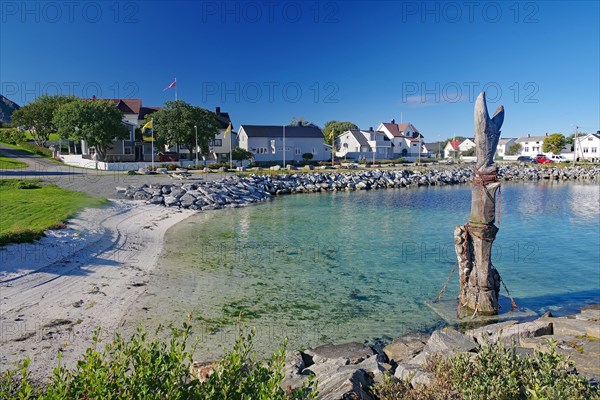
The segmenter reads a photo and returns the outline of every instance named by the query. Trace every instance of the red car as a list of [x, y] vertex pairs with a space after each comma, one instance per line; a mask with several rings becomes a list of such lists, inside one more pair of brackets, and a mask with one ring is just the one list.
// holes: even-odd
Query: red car
[[535, 158], [538, 163], [543, 164], [549, 163], [553, 163], [553, 161], [544, 155], [537, 155]]
[[179, 161], [179, 154], [175, 152], [159, 152], [158, 155], [158, 161], [161, 162], [170, 162]]

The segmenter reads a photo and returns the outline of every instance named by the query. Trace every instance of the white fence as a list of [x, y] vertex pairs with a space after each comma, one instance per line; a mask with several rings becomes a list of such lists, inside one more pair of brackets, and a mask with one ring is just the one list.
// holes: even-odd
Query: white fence
[[[140, 168], [149, 168], [153, 164], [150, 162], [108, 162], [96, 161], [84, 158], [80, 155], [60, 155], [59, 157], [65, 164], [83, 168], [100, 170], [115, 171], [122, 171], [137, 170]], [[173, 164], [177, 166], [189, 167], [195, 164], [195, 160], [185, 160], [174, 162], [160, 162], [155, 159], [154, 166], [157, 167], [163, 164]], [[207, 165], [211, 164], [214, 161], [207, 161]], [[198, 164], [203, 165], [202, 161]]]

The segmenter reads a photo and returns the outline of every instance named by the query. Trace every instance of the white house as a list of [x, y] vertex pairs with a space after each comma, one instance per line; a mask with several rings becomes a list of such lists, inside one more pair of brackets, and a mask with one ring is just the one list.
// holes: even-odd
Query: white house
[[575, 147], [574, 156], [576, 161], [580, 161], [584, 159], [589, 161], [596, 162], [600, 161], [600, 130], [596, 134], [583, 134], [582, 136], [578, 136], [575, 142]]
[[393, 157], [391, 140], [387, 137], [385, 133], [380, 131], [375, 131], [371, 128], [369, 131], [357, 130], [349, 130], [338, 136], [336, 147], [336, 156], [350, 158], [357, 160], [364, 159], [372, 160], [370, 159], [389, 159]]
[[282, 126], [260, 125], [241, 125], [238, 132], [239, 147], [252, 153], [255, 161], [260, 162], [282, 162], [301, 161], [304, 153], [311, 153], [313, 156], [312, 161], [323, 161], [331, 158], [331, 152], [330, 147], [324, 144], [324, 137], [322, 132], [318, 127], [312, 126]]
[[467, 138], [461, 142], [458, 146], [458, 149], [461, 153], [469, 150], [476, 147], [474, 140], [474, 138]]
[[216, 160], [228, 160], [231, 149], [238, 147], [238, 137], [237, 133], [233, 131], [233, 124], [232, 127], [232, 131], [224, 134], [231, 122], [229, 114], [221, 111], [220, 107], [216, 107], [215, 112], [217, 121], [219, 122], [219, 126], [218, 133], [210, 144], [211, 157]]
[[394, 119], [389, 123], [381, 123], [377, 129], [377, 131], [385, 132], [385, 134], [392, 143], [393, 154], [396, 156], [409, 157], [416, 157], [423, 152], [422, 143], [423, 145], [423, 135], [410, 123], [406, 123], [396, 124]]
[[444, 158], [458, 158], [460, 150], [459, 149], [460, 142], [458, 141], [449, 141], [444, 148]]
[[[136, 141], [135, 134], [136, 130], [140, 127], [146, 116], [162, 108], [159, 107], [142, 107], [142, 99], [98, 99], [94, 97], [89, 101], [102, 100], [112, 102], [123, 114], [123, 123], [127, 128], [129, 132], [129, 137], [125, 139], [115, 139], [111, 145], [107, 150], [106, 161], [113, 162], [126, 162], [151, 161], [151, 144], [146, 142]], [[93, 158], [95, 151], [94, 147], [89, 147], [85, 141], [81, 141], [81, 154], [83, 158]]]
[[521, 155], [534, 157], [538, 154], [542, 154], [542, 148], [544, 140], [548, 137], [548, 134], [541, 136], [532, 136], [528, 134], [526, 137], [522, 137], [518, 138], [515, 142], [521, 144], [522, 148]]
[[496, 151], [496, 154], [500, 157], [504, 157], [511, 146], [515, 144], [517, 139], [515, 138], [501, 138], [498, 143]]

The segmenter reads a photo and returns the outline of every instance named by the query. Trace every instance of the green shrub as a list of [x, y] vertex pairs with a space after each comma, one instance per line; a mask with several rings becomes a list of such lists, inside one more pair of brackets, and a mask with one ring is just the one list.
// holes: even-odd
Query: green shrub
[[52, 151], [46, 147], [40, 146], [30, 142], [20, 142], [19, 141], [18, 146], [27, 151], [31, 153], [39, 155], [45, 157], [52, 157]]
[[568, 399], [573, 400], [600, 399], [600, 393], [597, 387], [592, 387], [585, 378], [576, 374], [572, 362], [566, 357], [559, 354], [556, 350], [556, 342], [550, 342], [550, 349], [546, 352], [537, 351], [531, 356], [520, 357], [513, 348], [507, 348], [501, 343], [492, 345], [486, 344], [479, 347], [477, 354], [469, 353], [460, 353], [450, 358], [444, 358], [440, 356], [429, 358], [425, 365], [425, 369], [433, 374], [434, 378], [431, 385], [411, 388], [409, 383], [395, 380], [389, 376], [374, 386], [373, 391], [377, 399], [386, 400], [406, 399], [410, 400], [433, 399], [431, 400], [464, 399], [513, 400], [526, 399]]
[[41, 399], [203, 399], [211, 400], [224, 399], [315, 399], [317, 394], [316, 389], [311, 387], [312, 381], [306, 386], [294, 391], [286, 392], [279, 388], [284, 376], [285, 347], [281, 347], [270, 359], [263, 363], [255, 361], [251, 354], [254, 330], [244, 337], [241, 331], [232, 351], [220, 362], [211, 376], [203, 383], [191, 377], [189, 367], [192, 361], [193, 348], [189, 350], [190, 325], [185, 323], [181, 329], [170, 328], [170, 338], [166, 341], [159, 338], [162, 328], [158, 329], [151, 339], [140, 327], [127, 342], [118, 333], [112, 342], [106, 345], [103, 351], [98, 350], [100, 343], [100, 330], [95, 331], [92, 346], [88, 349], [72, 371], [59, 364], [54, 370], [52, 376], [46, 385], [36, 386], [32, 384], [28, 370], [29, 360], [24, 361], [19, 368], [5, 372], [0, 377], [0, 398]]
[[16, 144], [22, 142], [26, 140], [26, 135], [24, 132], [20, 132], [18, 129], [12, 128], [7, 129], [0, 129], [0, 142], [12, 144]]

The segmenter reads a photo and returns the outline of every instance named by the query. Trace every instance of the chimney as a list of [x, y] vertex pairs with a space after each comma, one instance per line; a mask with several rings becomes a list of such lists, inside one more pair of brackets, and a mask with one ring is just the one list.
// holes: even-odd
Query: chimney
[[298, 126], [301, 127], [303, 126], [303, 123], [300, 119], [298, 122]]
[[215, 112], [217, 115], [220, 115], [221, 111], [220, 107], [216, 107]]
[[548, 135], [548, 133], [545, 133], [546, 138]]
[[529, 139], [530, 135], [530, 134], [528, 134], [527, 136]]
[[392, 119], [391, 122], [393, 124], [395, 124], [395, 119]]
[[373, 127], [369, 127], [369, 131], [373, 132]]

